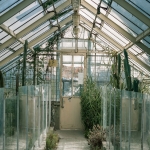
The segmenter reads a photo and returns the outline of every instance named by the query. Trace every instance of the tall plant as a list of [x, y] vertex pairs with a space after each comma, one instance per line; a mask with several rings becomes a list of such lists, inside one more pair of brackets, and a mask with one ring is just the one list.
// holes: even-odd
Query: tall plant
[[111, 71], [110, 80], [111, 85], [116, 88], [119, 89], [121, 88], [120, 78], [121, 66], [121, 57], [119, 53], [117, 56], [117, 52], [113, 54], [112, 57], [114, 58], [114, 62], [111, 67]]
[[94, 125], [101, 124], [102, 115], [101, 112], [101, 90], [96, 86], [96, 82], [94, 81], [93, 80], [91, 77], [87, 77], [87, 78], [84, 83], [84, 87], [81, 92], [81, 114], [83, 123], [86, 131], [88, 131], [88, 130], [93, 128]]
[[0, 88], [3, 88], [4, 86], [4, 82], [3, 75], [2, 71], [0, 71]]

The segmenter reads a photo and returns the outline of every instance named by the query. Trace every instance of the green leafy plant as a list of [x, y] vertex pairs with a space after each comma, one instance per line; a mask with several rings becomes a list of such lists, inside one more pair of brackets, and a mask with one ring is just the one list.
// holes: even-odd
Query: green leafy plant
[[92, 127], [96, 124], [101, 124], [102, 115], [101, 112], [101, 90], [96, 86], [96, 82], [94, 81], [93, 81], [92, 77], [87, 77], [87, 78], [84, 83], [84, 86], [81, 92], [81, 115], [82, 119], [85, 129], [86, 133], [88, 133], [88, 130], [93, 128]]
[[92, 130], [89, 131], [88, 142], [89, 143], [92, 150], [100, 150], [104, 149], [103, 146], [103, 141], [106, 141], [106, 130], [105, 130], [99, 125], [94, 125], [92, 129]]
[[52, 132], [49, 132], [46, 140], [46, 146], [45, 150], [51, 150], [55, 149], [58, 142], [59, 142], [59, 138], [57, 134]]
[[132, 87], [131, 76], [131, 69], [128, 59], [128, 54], [124, 48], [124, 57], [125, 55], [124, 64], [125, 75], [127, 88], [128, 91], [132, 91]]

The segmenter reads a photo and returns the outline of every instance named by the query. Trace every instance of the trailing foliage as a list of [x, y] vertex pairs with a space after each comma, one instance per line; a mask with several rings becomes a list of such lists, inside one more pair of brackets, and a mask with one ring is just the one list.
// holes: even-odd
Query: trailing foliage
[[101, 122], [102, 117], [101, 110], [101, 93], [99, 88], [97, 88], [95, 80], [94, 82], [91, 77], [87, 77], [87, 78], [84, 83], [84, 87], [82, 91], [81, 92], [81, 115], [82, 119], [85, 129], [85, 131], [87, 131], [92, 128], [95, 124], [100, 124]]
[[94, 125], [92, 129], [92, 130], [89, 131], [88, 142], [89, 143], [92, 150], [102, 150], [103, 148], [103, 141], [106, 141], [106, 131], [99, 125]]
[[46, 146], [45, 150], [51, 150], [55, 149], [58, 142], [59, 142], [59, 138], [58, 135], [52, 132], [49, 132], [49, 133], [46, 140]]

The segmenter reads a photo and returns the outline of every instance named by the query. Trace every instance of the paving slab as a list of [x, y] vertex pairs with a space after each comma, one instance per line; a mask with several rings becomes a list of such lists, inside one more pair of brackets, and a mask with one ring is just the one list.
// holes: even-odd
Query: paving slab
[[90, 147], [89, 147], [87, 139], [84, 136], [84, 132], [80, 130], [57, 130], [56, 133], [58, 134], [60, 138], [57, 148], [57, 150], [90, 150]]

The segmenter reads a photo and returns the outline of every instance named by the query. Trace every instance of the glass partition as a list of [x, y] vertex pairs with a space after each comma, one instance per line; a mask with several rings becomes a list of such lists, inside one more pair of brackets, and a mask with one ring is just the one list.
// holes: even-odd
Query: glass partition
[[0, 88], [0, 150], [3, 150], [3, 121], [4, 123], [3, 118], [4, 114], [3, 111], [4, 97], [4, 89], [2, 88]]
[[130, 91], [122, 90], [122, 91], [117, 89], [104, 86], [101, 91], [102, 99], [101, 106], [102, 104], [102, 116], [101, 127], [102, 125], [104, 129], [106, 129], [107, 136], [106, 138], [106, 142], [104, 142], [104, 146], [108, 149], [120, 150], [123, 149], [133, 150], [134, 149], [139, 150], [143, 149], [144, 150], [148, 150], [150, 147], [150, 133], [149, 135], [150, 123], [149, 115], [150, 109], [150, 99], [149, 95]]
[[24, 86], [19, 88], [19, 92], [17, 94], [15, 90], [9, 89], [0, 89], [0, 150], [16, 149], [17, 150], [29, 150], [33, 148], [33, 147], [38, 148], [41, 144], [43, 136], [45, 137], [47, 133], [47, 129], [50, 127], [51, 119], [51, 101], [50, 97], [51, 97], [50, 85], [40, 85], [36, 86]]

